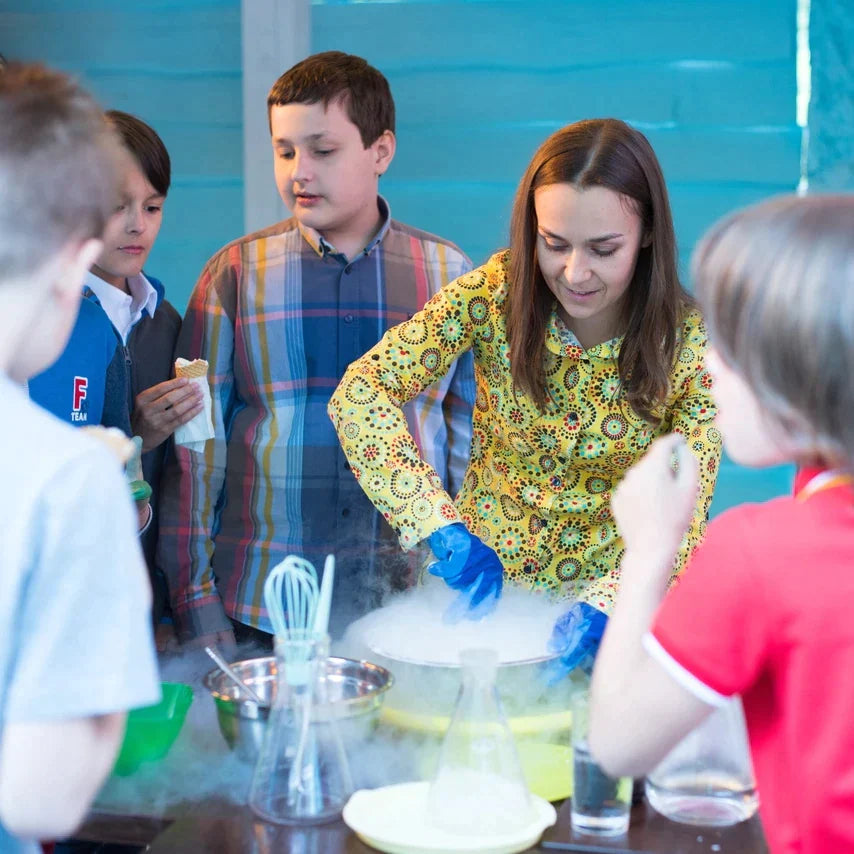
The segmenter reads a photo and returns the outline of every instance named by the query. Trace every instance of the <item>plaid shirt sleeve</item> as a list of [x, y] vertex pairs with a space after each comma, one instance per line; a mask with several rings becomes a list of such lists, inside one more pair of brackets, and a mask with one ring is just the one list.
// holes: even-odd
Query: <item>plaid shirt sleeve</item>
[[[448, 493], [453, 497], [460, 491], [469, 463], [472, 432], [472, 412], [475, 394], [474, 363], [473, 353], [469, 351], [461, 354], [451, 366], [445, 376], [435, 380], [417, 399], [418, 435], [424, 459], [442, 475]], [[453, 281], [472, 270], [471, 260], [462, 253], [437, 243], [435, 263], [426, 267], [430, 283], [429, 298]]]
[[461, 487], [469, 464], [472, 433], [472, 408], [474, 404], [475, 390], [474, 365], [473, 353], [469, 351], [459, 358], [454, 368], [448, 392], [445, 396], [443, 403], [448, 435], [448, 491], [453, 496], [457, 495]]
[[[475, 395], [474, 358], [472, 351], [468, 351], [460, 356], [454, 366], [448, 391], [443, 401], [448, 438], [448, 491], [453, 497], [459, 492], [469, 463], [472, 432], [472, 411]], [[473, 269], [470, 260], [465, 256], [458, 275], [469, 273]]]
[[436, 470], [422, 459], [406, 425], [401, 406], [438, 379], [447, 375], [460, 357], [471, 349], [476, 333], [468, 311], [469, 302], [476, 297], [485, 304], [490, 298], [484, 272], [480, 269], [461, 277], [443, 288], [413, 318], [390, 329], [375, 347], [349, 367], [330, 401], [329, 411], [354, 474], [371, 500], [398, 533], [402, 547], [408, 550], [440, 527], [461, 519]]
[[226, 430], [235, 402], [233, 368], [234, 321], [237, 284], [240, 274], [240, 245], [232, 245], [211, 260], [202, 273], [191, 297], [176, 347], [176, 356], [207, 359], [209, 363], [208, 377], [211, 392], [214, 438], [207, 442], [204, 452], [198, 453], [176, 445], [175, 456], [165, 475], [161, 493], [159, 562], [166, 575], [179, 639], [183, 640], [232, 628], [216, 588], [211, 565], [214, 548], [212, 536], [216, 525], [216, 508], [224, 485], [226, 462]]

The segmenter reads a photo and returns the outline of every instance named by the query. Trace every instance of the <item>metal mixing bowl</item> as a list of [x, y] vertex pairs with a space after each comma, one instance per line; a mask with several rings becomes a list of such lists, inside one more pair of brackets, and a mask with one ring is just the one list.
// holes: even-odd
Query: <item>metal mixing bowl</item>
[[[230, 665], [244, 683], [253, 689], [266, 704], [261, 706], [246, 697], [222, 671], [216, 668], [206, 674], [203, 683], [214, 699], [220, 730], [227, 744], [242, 758], [248, 761], [254, 761], [261, 746], [271, 703], [275, 696], [278, 677], [275, 655], [235, 662]], [[332, 708], [343, 738], [364, 738], [376, 724], [385, 694], [395, 681], [387, 669], [366, 661], [331, 656], [326, 660], [324, 679], [328, 705]]]

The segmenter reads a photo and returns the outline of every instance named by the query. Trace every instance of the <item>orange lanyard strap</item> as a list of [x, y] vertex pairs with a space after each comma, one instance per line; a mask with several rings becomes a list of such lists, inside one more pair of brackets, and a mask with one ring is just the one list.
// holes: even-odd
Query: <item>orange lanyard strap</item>
[[829, 470], [820, 473], [813, 477], [795, 496], [797, 501], [805, 501], [812, 496], [820, 492], [843, 485], [849, 485], [854, 480], [851, 475], [839, 471]]

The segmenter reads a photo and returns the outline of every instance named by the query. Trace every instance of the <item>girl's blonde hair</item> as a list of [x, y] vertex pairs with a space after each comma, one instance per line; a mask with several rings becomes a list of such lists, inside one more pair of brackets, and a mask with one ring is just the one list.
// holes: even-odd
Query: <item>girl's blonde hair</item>
[[854, 194], [804, 197], [787, 196], [766, 201], [738, 212], [719, 222], [706, 234], [693, 255], [692, 275], [713, 343], [725, 361], [746, 379], [762, 405], [788, 430], [807, 439], [808, 443], [824, 460], [854, 468]]

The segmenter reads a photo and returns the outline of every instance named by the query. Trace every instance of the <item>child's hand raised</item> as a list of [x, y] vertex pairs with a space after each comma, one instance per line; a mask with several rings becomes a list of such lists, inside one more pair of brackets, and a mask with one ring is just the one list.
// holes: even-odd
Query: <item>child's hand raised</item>
[[653, 560], [659, 565], [670, 566], [685, 532], [689, 526], [696, 506], [699, 477], [697, 459], [689, 452], [682, 434], [674, 433], [656, 440], [641, 460], [631, 468], [617, 488], [611, 502], [613, 512], [628, 553]]
[[134, 435], [142, 436], [144, 452], [150, 451], [164, 441], [180, 426], [186, 423], [203, 409], [203, 397], [197, 386], [184, 378], [176, 378], [158, 384], [139, 393], [136, 397], [131, 421]]

